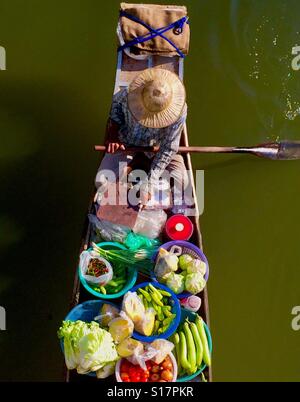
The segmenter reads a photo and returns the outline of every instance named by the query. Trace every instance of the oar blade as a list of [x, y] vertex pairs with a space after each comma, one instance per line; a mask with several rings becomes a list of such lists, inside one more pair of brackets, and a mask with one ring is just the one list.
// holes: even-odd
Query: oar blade
[[300, 141], [290, 141], [284, 140], [286, 141], [280, 141], [277, 158], [280, 160], [295, 160], [300, 159]]

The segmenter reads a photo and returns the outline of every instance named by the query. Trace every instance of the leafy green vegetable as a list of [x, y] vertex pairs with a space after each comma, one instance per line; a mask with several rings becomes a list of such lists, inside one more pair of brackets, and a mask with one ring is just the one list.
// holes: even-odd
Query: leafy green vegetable
[[204, 288], [206, 284], [206, 282], [202, 275], [199, 273], [191, 273], [193, 274], [188, 274], [185, 279], [185, 289], [191, 293], [194, 294], [196, 294], [202, 291]]
[[182, 293], [184, 290], [184, 276], [179, 274], [173, 273], [172, 273], [168, 276], [167, 280], [166, 285], [176, 294]]
[[187, 254], [182, 254], [179, 258], [179, 268], [182, 270], [186, 270], [191, 263], [192, 263], [194, 259], [191, 255]]
[[88, 323], [79, 320], [75, 322], [65, 321], [64, 320], [58, 332], [58, 337], [64, 341], [65, 362], [68, 369], [77, 369], [78, 374], [87, 374], [85, 373], [96, 371], [98, 376], [98, 371], [101, 370], [99, 375], [105, 375], [111, 372], [111, 368], [104, 369], [108, 365], [114, 365], [118, 358], [118, 356], [114, 342], [109, 332], [101, 328], [98, 323], [94, 322]]

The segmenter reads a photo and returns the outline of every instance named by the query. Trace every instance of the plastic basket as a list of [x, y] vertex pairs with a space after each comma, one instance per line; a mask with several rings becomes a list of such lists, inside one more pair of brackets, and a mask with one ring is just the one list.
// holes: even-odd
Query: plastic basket
[[181, 314], [181, 310], [179, 302], [175, 294], [172, 290], [165, 286], [157, 282], [144, 282], [133, 287], [131, 291], [134, 292], [140, 288], [144, 288], [151, 283], [155, 287], [166, 291], [171, 294], [171, 299], [172, 307], [171, 311], [175, 316], [174, 320], [165, 332], [160, 334], [150, 336], [146, 336], [142, 335], [136, 331], [134, 331], [132, 336], [136, 339], [141, 341], [150, 343], [155, 340], [160, 338], [166, 339], [170, 337], [176, 330], [180, 322]]
[[[195, 258], [199, 259], [205, 263], [207, 268], [204, 277], [204, 278], [207, 283], [209, 276], [209, 266], [208, 261], [205, 255], [201, 249], [193, 244], [189, 242], [185, 241], [171, 241], [162, 245], [162, 246], [158, 249], [163, 248], [168, 251], [174, 246], [178, 246], [182, 248], [182, 254], [188, 254]], [[175, 296], [180, 299], [185, 298], [191, 296], [191, 292], [183, 292]], [[152, 270], [150, 275], [152, 280], [155, 282], [159, 283], [153, 271]], [[159, 250], [158, 251], [154, 257], [154, 261], [157, 261], [156, 260]]]
[[[120, 297], [124, 295], [128, 291], [132, 288], [136, 282], [138, 273], [136, 269], [132, 269], [128, 270], [128, 278], [127, 282], [124, 286], [119, 292], [111, 294], [103, 294], [94, 290], [87, 282], [83, 276], [81, 272], [80, 267], [78, 267], [78, 272], [80, 281], [83, 286], [89, 293], [98, 298], [107, 300], [111, 299], [115, 299]], [[113, 249], [128, 250], [125, 246], [119, 243], [115, 242], [103, 242], [96, 245], [104, 249], [113, 250]]]

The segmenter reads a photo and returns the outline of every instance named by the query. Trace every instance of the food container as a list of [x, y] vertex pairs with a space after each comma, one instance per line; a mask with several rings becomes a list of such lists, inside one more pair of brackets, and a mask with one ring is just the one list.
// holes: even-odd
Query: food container
[[[195, 258], [199, 259], [205, 263], [206, 265], [206, 272], [204, 276], [205, 281], [207, 282], [209, 277], [209, 266], [208, 261], [205, 255], [201, 249], [193, 244], [189, 242], [185, 241], [171, 241], [162, 245], [160, 248], [164, 248], [165, 250], [170, 251], [172, 247], [177, 246], [181, 248], [182, 250], [182, 254], [188, 254]], [[180, 299], [190, 297], [191, 293], [186, 291], [176, 295], [176, 297]], [[155, 282], [159, 283], [154, 273], [154, 271], [151, 271], [150, 275], [152, 280]], [[154, 257], [155, 262], [157, 257], [157, 256], [158, 252]]]
[[[190, 381], [199, 375], [206, 367], [206, 365], [203, 361], [202, 364], [200, 368], [194, 374], [180, 377], [177, 377], [177, 382], [186, 382]], [[183, 308], [181, 310], [181, 322], [179, 323], [183, 323], [187, 317], [189, 321], [194, 322], [196, 318], [197, 314], [197, 313], [192, 312]], [[209, 328], [205, 322], [204, 321], [204, 326], [208, 342], [208, 348], [209, 346], [210, 355], [212, 352], [212, 341], [211, 334]]]
[[180, 322], [181, 310], [179, 302], [174, 292], [167, 287], [157, 282], [144, 282], [133, 287], [131, 291], [136, 292], [140, 288], [144, 288], [150, 284], [159, 289], [169, 292], [171, 295], [170, 299], [171, 311], [172, 314], [176, 314], [174, 319], [165, 332], [149, 336], [145, 336], [134, 330], [132, 337], [140, 341], [149, 343], [157, 339], [166, 339], [170, 337], [176, 330]]
[[[136, 282], [138, 273], [135, 269], [128, 270], [127, 282], [121, 290], [117, 293], [107, 294], [103, 294], [93, 289], [87, 282], [82, 274], [79, 266], [78, 271], [80, 281], [83, 286], [89, 293], [98, 298], [107, 300], [110, 299], [116, 299], [124, 295], [128, 291], [132, 288]], [[96, 245], [102, 248], [111, 250], [115, 249], [126, 250], [128, 249], [120, 243], [112, 242], [103, 242]]]
[[193, 224], [190, 219], [186, 216], [181, 214], [175, 214], [168, 219], [165, 226], [165, 231], [167, 236], [172, 240], [186, 241], [190, 239], [193, 233], [194, 228]]
[[[176, 382], [177, 378], [177, 363], [173, 353], [170, 353], [168, 356], [170, 357], [173, 367], [173, 378], [171, 382]], [[125, 359], [123, 358], [119, 360], [118, 361], [115, 368], [115, 374], [117, 382], [123, 382], [121, 378], [120, 372], [120, 368], [123, 360]]]

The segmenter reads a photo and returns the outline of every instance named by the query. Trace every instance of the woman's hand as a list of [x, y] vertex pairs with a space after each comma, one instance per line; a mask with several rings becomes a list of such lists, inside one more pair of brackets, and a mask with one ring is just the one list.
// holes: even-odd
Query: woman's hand
[[118, 142], [113, 142], [107, 141], [106, 144], [106, 148], [108, 153], [114, 153], [118, 150], [125, 150], [125, 146], [122, 143]]
[[119, 125], [110, 119], [108, 119], [106, 130], [107, 134], [106, 149], [108, 153], [114, 153], [119, 150], [125, 150], [125, 146], [119, 140]]

